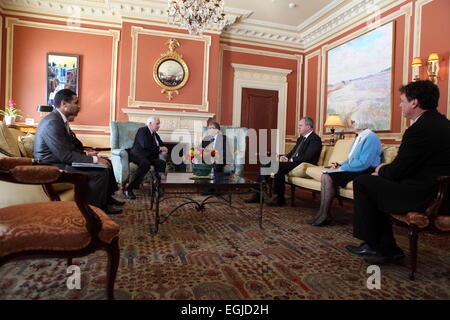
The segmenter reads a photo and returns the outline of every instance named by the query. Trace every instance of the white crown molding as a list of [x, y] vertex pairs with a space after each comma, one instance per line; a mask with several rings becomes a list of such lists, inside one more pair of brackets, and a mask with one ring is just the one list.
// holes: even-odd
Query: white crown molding
[[269, 67], [264, 67], [256, 65], [247, 65], [241, 64], [231, 63], [231, 65], [235, 70], [244, 71], [254, 71], [266, 73], [276, 74], [280, 74], [286, 76], [292, 72], [292, 70], [288, 69], [273, 68]]
[[[330, 15], [324, 19], [319, 18], [335, 9], [345, 0], [335, 0], [297, 27], [271, 23], [250, 19], [253, 11], [225, 7], [226, 18], [230, 26], [221, 31], [212, 27], [206, 32], [215, 33], [221, 33], [225, 37], [234, 41], [250, 42], [260, 46], [278, 46], [296, 50], [301, 53], [306, 49], [311, 49], [321, 41], [363, 19], [369, 17], [378, 9], [384, 11], [407, 0], [354, 0]], [[1, 0], [5, 12], [23, 15], [28, 14], [53, 19], [57, 18], [68, 21], [68, 24], [91, 23], [102, 23], [110, 25], [120, 25], [125, 21], [129, 21], [180, 29], [175, 25], [168, 24], [166, 12], [167, 1], [119, 0], [89, 1], [81, 0]]]

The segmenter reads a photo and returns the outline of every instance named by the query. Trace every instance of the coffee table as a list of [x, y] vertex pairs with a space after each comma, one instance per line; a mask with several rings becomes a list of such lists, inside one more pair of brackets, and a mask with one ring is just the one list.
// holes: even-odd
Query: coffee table
[[[154, 227], [150, 232], [152, 235], [156, 235], [159, 229], [159, 225], [163, 223], [175, 212], [180, 208], [190, 204], [194, 204], [196, 211], [204, 211], [207, 205], [226, 205], [245, 215], [255, 216], [254, 214], [250, 214], [232, 204], [232, 195], [253, 192], [258, 192], [262, 195], [259, 204], [257, 217], [259, 221], [259, 227], [263, 229], [262, 223], [264, 198], [263, 185], [261, 182], [256, 182], [240, 176], [224, 174], [217, 174], [211, 179], [193, 179], [193, 173], [172, 172], [167, 174], [166, 179], [160, 179], [153, 176], [153, 180], [150, 189], [151, 206], [150, 209], [154, 211], [155, 222]], [[163, 201], [174, 198], [185, 200], [167, 213], [161, 214], [160, 205]], [[204, 196], [203, 200], [199, 201], [189, 197], [194, 194]]]

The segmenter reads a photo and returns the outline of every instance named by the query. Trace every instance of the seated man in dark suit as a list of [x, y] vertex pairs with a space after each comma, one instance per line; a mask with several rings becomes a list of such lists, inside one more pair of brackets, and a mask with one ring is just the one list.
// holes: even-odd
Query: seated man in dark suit
[[211, 122], [208, 126], [208, 134], [202, 141], [202, 148], [211, 148], [218, 151], [218, 158], [214, 164], [214, 173], [224, 172], [223, 171], [225, 165], [233, 163], [233, 157], [230, 151], [230, 147], [228, 143], [227, 137], [220, 132], [220, 127], [219, 123], [215, 122]]
[[138, 129], [133, 145], [129, 153], [129, 157], [130, 161], [138, 165], [138, 170], [128, 185], [124, 193], [127, 199], [137, 199], [132, 189], [138, 189], [148, 171], [150, 170], [150, 166], [154, 165], [157, 176], [161, 177], [165, 175], [166, 164], [165, 160], [159, 159], [159, 154], [168, 154], [168, 148], [164, 146], [162, 141], [157, 132], [160, 127], [160, 119], [151, 117], [147, 121], [147, 126]]
[[[298, 126], [300, 135], [293, 149], [285, 156], [281, 156], [279, 160], [278, 169], [274, 177], [273, 193], [276, 194], [276, 198], [271, 202], [268, 203], [269, 206], [283, 206], [285, 203], [285, 199], [284, 195], [285, 191], [285, 175], [303, 162], [307, 162], [313, 164], [317, 164], [322, 148], [322, 143], [321, 139], [313, 130], [313, 120], [309, 117], [305, 117], [299, 121], [299, 126]], [[246, 203], [255, 203], [260, 201], [260, 194], [256, 193], [252, 198], [245, 200]], [[264, 175], [260, 175], [256, 181], [264, 181], [270, 176]]]
[[[116, 200], [112, 196], [118, 189], [114, 175], [109, 162], [105, 159], [97, 156], [97, 152], [91, 151], [86, 154], [83, 149], [83, 145], [76, 137], [69, 127], [69, 122], [73, 122], [80, 110], [79, 101], [77, 95], [69, 89], [64, 89], [57, 92], [55, 96], [55, 106], [54, 110], [41, 120], [37, 128], [34, 147], [34, 157], [68, 171], [81, 171], [89, 175], [89, 194], [88, 203], [102, 209], [109, 214], [116, 214], [122, 211], [111, 206], [114, 205], [122, 205], [125, 203]], [[106, 164], [110, 167], [106, 169], [91, 168], [81, 169], [72, 167], [73, 162]]]
[[437, 111], [439, 96], [439, 88], [429, 80], [418, 80], [400, 88], [401, 96], [400, 104], [404, 117], [412, 121], [410, 126], [404, 133], [397, 157], [389, 164], [380, 164], [371, 175], [358, 176], [354, 181], [354, 204], [355, 210], [353, 236], [364, 241], [360, 246], [347, 246], [347, 250], [357, 255], [364, 256], [366, 261], [371, 264], [378, 264], [395, 261], [403, 258], [404, 254], [395, 241], [392, 228], [390, 214], [405, 214], [412, 211], [423, 212], [437, 194], [437, 176], [450, 176], [450, 121]]

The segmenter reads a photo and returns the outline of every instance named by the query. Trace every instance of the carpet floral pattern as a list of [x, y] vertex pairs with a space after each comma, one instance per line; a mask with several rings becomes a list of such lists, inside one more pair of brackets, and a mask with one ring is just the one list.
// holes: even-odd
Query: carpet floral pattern
[[[149, 200], [145, 192], [139, 192], [137, 200], [127, 201], [122, 214], [111, 217], [121, 226], [120, 238], [121, 258], [115, 286], [116, 299], [228, 299], [288, 299], [292, 300], [311, 299], [450, 299], [450, 238], [427, 235], [420, 235], [417, 281], [409, 281], [409, 259], [408, 240], [406, 230], [396, 228], [397, 241], [407, 255], [403, 264], [381, 266], [381, 289], [369, 290], [366, 285], [368, 275], [367, 265], [362, 259], [347, 252], [344, 246], [359, 243], [352, 237], [351, 210], [334, 205], [334, 214], [337, 220], [334, 225], [325, 227], [313, 227], [306, 223], [317, 212], [318, 202], [307, 199], [298, 200], [296, 207], [264, 207], [264, 230], [259, 229], [257, 219], [240, 213], [226, 206], [208, 206], [204, 212], [197, 212], [193, 206], [182, 207], [161, 226], [158, 234], [152, 237], [149, 232], [154, 219], [149, 207]], [[81, 290], [68, 290], [66, 284], [68, 275], [66, 259], [27, 260], [11, 262], [0, 268], [0, 299], [105, 299], [106, 253], [99, 251], [86, 257], [74, 259], [74, 263], [81, 267]], [[249, 212], [257, 213], [257, 205], [243, 203], [244, 195], [234, 198], [235, 205]], [[176, 206], [179, 200], [174, 199], [164, 203], [161, 207], [163, 211]]]

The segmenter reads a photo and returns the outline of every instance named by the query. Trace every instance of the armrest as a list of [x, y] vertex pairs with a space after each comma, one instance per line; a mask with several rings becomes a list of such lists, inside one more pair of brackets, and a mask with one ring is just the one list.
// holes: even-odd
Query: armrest
[[[4, 158], [0, 160], [0, 180], [13, 183], [26, 184], [41, 184], [46, 187], [50, 187], [50, 183], [72, 183], [75, 187], [75, 201], [82, 214], [86, 221], [86, 227], [88, 231], [93, 238], [97, 237], [102, 225], [99, 217], [89, 206], [87, 202], [87, 198], [89, 190], [88, 184], [89, 176], [82, 172], [66, 172], [54, 166], [32, 165], [32, 159], [28, 158]], [[11, 166], [15, 159], [17, 165], [17, 160], [28, 161], [28, 164]], [[53, 194], [52, 199], [55, 198]]]
[[427, 215], [430, 219], [434, 219], [438, 214], [441, 207], [447, 195], [450, 182], [450, 176], [441, 176], [437, 178], [438, 184], [438, 192], [436, 198], [431, 203], [426, 210], [425, 215]]
[[111, 155], [114, 156], [126, 157], [128, 160], [128, 152], [124, 149], [111, 149]]
[[317, 166], [311, 163], [303, 162], [288, 173], [289, 178], [290, 177], [294, 177], [309, 178], [309, 177], [306, 173], [307, 168]]

